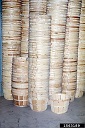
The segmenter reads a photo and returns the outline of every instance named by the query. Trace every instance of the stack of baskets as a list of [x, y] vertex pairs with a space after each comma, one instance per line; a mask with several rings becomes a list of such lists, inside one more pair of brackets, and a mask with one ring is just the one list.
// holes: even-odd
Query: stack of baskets
[[81, 0], [69, 0], [68, 5], [68, 12], [67, 17], [66, 32], [65, 42], [64, 55], [63, 71], [63, 78], [62, 87], [62, 91], [68, 94], [71, 101], [75, 100], [74, 99], [75, 93], [77, 82], [76, 83], [77, 77], [77, 64], [78, 52], [78, 48], [79, 32], [79, 28], [80, 18], [81, 4]]
[[57, 93], [59, 94], [54, 94], [51, 99], [51, 108], [52, 112], [59, 114], [61, 114], [67, 112], [69, 104], [69, 98], [67, 94], [61, 93]]
[[48, 92], [49, 78], [49, 74], [50, 52], [50, 17], [46, 15], [34, 15], [30, 16], [30, 34], [29, 51], [29, 85], [30, 99], [30, 103], [31, 109], [32, 109], [36, 111], [42, 111], [46, 110], [47, 106], [48, 98]]
[[[14, 100], [14, 105], [21, 107], [28, 106], [28, 101], [32, 110], [37, 111], [43, 111], [47, 109], [47, 106], [50, 102], [52, 112], [60, 114], [67, 112], [69, 104], [69, 101], [73, 101], [75, 96], [77, 98], [82, 96], [85, 89], [85, 35], [84, 37], [85, 31], [85, 0], [29, 0], [3, 0], [2, 5], [2, 23], [3, 51], [3, 69], [2, 73], [3, 83], [3, 90], [5, 99]], [[81, 1], [82, 1], [82, 9], [81, 6]], [[79, 28], [80, 25], [80, 30]]]
[[42, 15], [46, 14], [47, 8], [47, 0], [31, 0], [29, 1], [30, 9], [30, 14], [32, 15], [33, 14], [37, 14], [35, 15], [39, 14]]
[[50, 73], [49, 88], [49, 95], [50, 97], [55, 94], [59, 92], [61, 92], [62, 79], [62, 75], [63, 59], [64, 51], [65, 35], [65, 30], [67, 11], [67, 6], [68, 0], [48, 0], [47, 12], [49, 16], [50, 14], [51, 16], [51, 46], [50, 61]]
[[85, 0], [82, 0], [82, 5], [81, 9], [80, 22], [79, 36], [79, 40], [78, 53], [78, 59], [77, 74], [77, 86], [76, 93], [75, 97], [77, 98], [83, 96], [83, 91], [85, 91]]
[[12, 60], [13, 56], [19, 56], [20, 54], [20, 50], [21, 34], [21, 19], [20, 15], [21, 11], [20, 12], [21, 7], [21, 3], [20, 0], [17, 1], [13, 0], [11, 1], [7, 0], [3, 0], [2, 5], [2, 35], [3, 35], [2, 37], [3, 41], [2, 39], [2, 43], [3, 63], [2, 61], [3, 67], [2, 75], [3, 83], [3, 91], [5, 99], [12, 100], [11, 86], [11, 82], [12, 66]]
[[22, 6], [21, 10], [22, 16], [22, 20], [21, 24], [22, 28], [22, 34], [21, 47], [21, 56], [23, 56], [28, 57], [28, 53], [29, 39], [29, 0], [22, 0]]
[[24, 107], [28, 105], [28, 61], [26, 57], [14, 57], [13, 60], [13, 67], [12, 82], [12, 91], [14, 103], [15, 105], [20, 107]]

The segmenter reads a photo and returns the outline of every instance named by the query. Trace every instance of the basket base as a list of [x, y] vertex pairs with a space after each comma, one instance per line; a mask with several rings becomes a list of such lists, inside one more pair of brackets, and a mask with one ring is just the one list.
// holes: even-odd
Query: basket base
[[18, 107], [27, 107], [28, 105], [28, 101], [15, 101], [14, 99], [14, 105]]
[[47, 108], [47, 101], [45, 100], [33, 100], [30, 102], [30, 106], [33, 111], [40, 112], [45, 111]]
[[62, 114], [67, 112], [68, 110], [68, 106], [61, 107], [57, 107], [51, 106], [51, 111], [57, 114]]
[[28, 106], [19, 106], [15, 104], [13, 105], [17, 107], [23, 107], [21, 108], [26, 107]]
[[40, 107], [32, 106], [30, 104], [31, 109], [36, 112], [42, 112], [46, 110], [48, 108], [46, 107], [47, 108], [42, 108], [39, 106]]
[[83, 91], [78, 90], [77, 92], [76, 90], [75, 98], [79, 98], [83, 96]]

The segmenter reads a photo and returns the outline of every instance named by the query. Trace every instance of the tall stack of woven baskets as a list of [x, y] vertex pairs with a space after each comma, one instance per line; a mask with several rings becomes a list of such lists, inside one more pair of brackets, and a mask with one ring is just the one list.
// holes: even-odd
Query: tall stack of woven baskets
[[72, 101], [73, 101], [75, 96], [75, 92], [77, 83], [77, 64], [78, 54], [78, 50], [79, 34], [79, 30], [80, 18], [81, 4], [81, 0], [69, 0], [68, 5], [67, 19], [66, 28], [65, 40], [64, 55], [63, 68], [63, 72], [62, 87], [62, 91], [68, 94], [71, 102]]
[[3, 37], [2, 46], [2, 54], [3, 60], [2, 64], [3, 66], [2, 73], [2, 77], [4, 98], [8, 100], [13, 100], [15, 105], [21, 107], [25, 107], [30, 105], [31, 109], [38, 112], [46, 110], [49, 104], [53, 113], [61, 114], [67, 112], [69, 106], [69, 102], [75, 101], [74, 98], [82, 97], [85, 90], [85, 35], [84, 37], [85, 31], [85, 1], [83, 0], [24, 0], [13, 0], [11, 1], [7, 0], [3, 0], [2, 5], [2, 39]]
[[68, 0], [48, 0], [48, 4], [47, 11], [48, 15], [51, 15], [51, 45], [50, 60], [50, 70], [49, 85], [49, 99], [51, 99], [51, 95], [52, 96], [57, 93], [61, 92], [62, 78], [63, 61], [64, 50], [65, 38], [65, 30], [66, 22], [67, 10], [67, 6]]
[[35, 110], [36, 111], [43, 111], [47, 109], [48, 99], [48, 91], [49, 81], [49, 77], [50, 53], [50, 16], [47, 16], [46, 13], [47, 0], [40, 0], [42, 1], [34, 0], [30, 0], [30, 25], [29, 48], [29, 95], [29, 100], [31, 109]]
[[21, 39], [21, 56], [24, 57], [22, 56], [27, 57], [28, 57], [28, 53], [29, 41], [29, 0], [22, 0], [21, 7], [21, 18], [22, 16], [21, 21], [21, 36], [22, 34]]
[[78, 53], [78, 59], [77, 74], [77, 89], [75, 97], [78, 98], [78, 97], [82, 97], [83, 93], [85, 90], [85, 1], [83, 0], [82, 1], [81, 9], [80, 22], [79, 34], [79, 38]]
[[3, 78], [2, 76], [3, 80], [2, 81], [3, 85], [3, 89], [4, 97], [9, 100], [12, 100], [11, 86], [12, 82], [11, 83], [12, 71], [12, 58], [15, 56], [20, 56], [20, 52], [21, 38], [21, 15], [20, 17], [21, 11], [21, 1], [19, 0], [18, 1], [14, 0], [11, 1], [7, 0], [3, 0], [2, 7], [2, 36], [3, 34], [2, 39], [2, 51], [3, 61], [2, 63], [3, 67], [2, 72]]

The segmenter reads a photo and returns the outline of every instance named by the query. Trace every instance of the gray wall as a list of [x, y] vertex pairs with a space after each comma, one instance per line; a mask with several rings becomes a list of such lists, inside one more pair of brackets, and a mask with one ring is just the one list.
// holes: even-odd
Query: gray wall
[[2, 3], [1, 0], [0, 1], [0, 96], [3, 95], [2, 92], [2, 42], [1, 31], [2, 33], [1, 26], [1, 15], [2, 5], [1, 7]]

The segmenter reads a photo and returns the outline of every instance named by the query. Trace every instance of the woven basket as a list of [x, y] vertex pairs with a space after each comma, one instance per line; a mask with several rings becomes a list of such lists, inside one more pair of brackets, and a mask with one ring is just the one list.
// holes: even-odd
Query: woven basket
[[67, 112], [69, 104], [69, 98], [67, 94], [61, 93], [57, 93], [59, 94], [54, 94], [56, 95], [52, 96], [51, 103], [51, 108], [52, 112], [56, 113], [57, 114], [61, 114]]
[[12, 82], [12, 93], [13, 95], [14, 105], [21, 107], [24, 107], [28, 105], [28, 62], [26, 57], [15, 57], [13, 60], [13, 67]]

